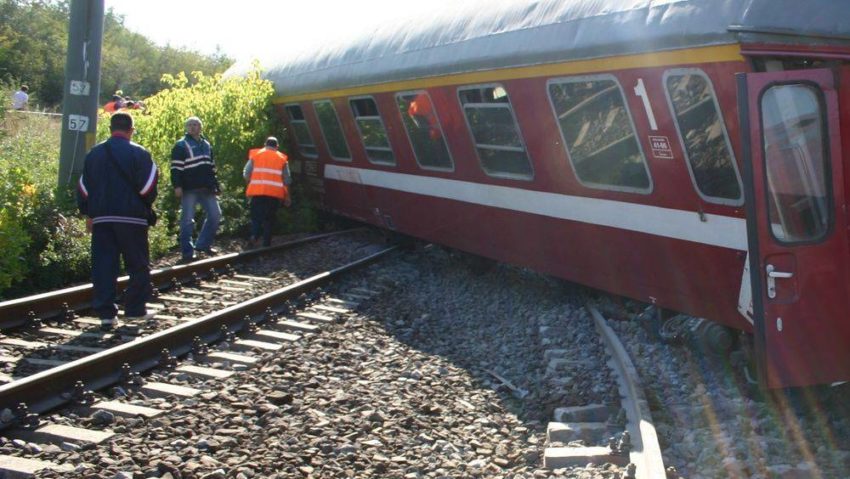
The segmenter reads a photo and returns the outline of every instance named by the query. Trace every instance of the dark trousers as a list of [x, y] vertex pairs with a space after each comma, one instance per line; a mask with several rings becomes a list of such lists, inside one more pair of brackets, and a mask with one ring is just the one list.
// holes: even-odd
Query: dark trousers
[[274, 226], [277, 211], [280, 205], [280, 199], [267, 196], [255, 196], [251, 198], [250, 208], [251, 226], [251, 236], [252, 240], [257, 240], [262, 233], [263, 242], [263, 246], [270, 246], [271, 242], [271, 237]]
[[142, 316], [146, 314], [145, 304], [150, 294], [150, 267], [148, 237], [148, 230], [147, 226], [119, 223], [101, 223], [93, 225], [91, 245], [93, 293], [92, 307], [101, 319], [116, 317], [118, 309], [115, 304], [116, 290], [116, 283], [119, 273], [119, 261], [122, 256], [129, 279], [124, 295], [125, 316]]

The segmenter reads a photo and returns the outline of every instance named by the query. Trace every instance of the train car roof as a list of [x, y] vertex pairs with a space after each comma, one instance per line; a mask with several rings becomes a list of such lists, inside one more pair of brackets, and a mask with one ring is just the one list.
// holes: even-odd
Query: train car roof
[[[459, 0], [456, 4], [436, 10], [423, 1], [395, 20], [321, 44], [297, 48], [298, 38], [286, 39], [271, 60], [262, 62], [264, 77], [273, 81], [278, 95], [289, 97], [313, 92], [339, 90], [387, 82], [558, 62], [746, 42], [810, 42], [850, 44], [850, 10], [844, 0], [539, 0]], [[227, 74], [244, 74], [250, 67], [249, 62], [235, 64]], [[303, 19], [320, 24], [320, 19]]]

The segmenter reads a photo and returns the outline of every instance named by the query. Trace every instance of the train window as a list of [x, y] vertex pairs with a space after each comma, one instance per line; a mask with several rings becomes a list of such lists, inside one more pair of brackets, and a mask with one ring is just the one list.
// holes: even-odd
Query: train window
[[459, 89], [458, 94], [482, 167], [487, 174], [492, 176], [517, 179], [529, 179], [533, 177], [533, 172], [506, 90], [499, 85], [491, 85]]
[[427, 92], [423, 91], [400, 93], [396, 95], [396, 101], [418, 164], [424, 169], [453, 170], [453, 162], [445, 141], [439, 119]]
[[831, 195], [829, 153], [826, 146], [828, 136], [822, 104], [820, 89], [806, 84], [773, 85], [762, 94], [761, 101], [763, 146], [767, 179], [768, 201], [768, 215], [773, 236], [781, 243], [796, 243], [818, 241], [827, 234], [831, 221]]
[[285, 108], [288, 114], [290, 122], [294, 132], [299, 151], [304, 157], [318, 157], [318, 152], [314, 142], [305, 118], [302, 109], [299, 105], [287, 105]]
[[324, 138], [332, 158], [336, 160], [345, 161], [351, 161], [351, 157], [338, 116], [332, 102], [328, 100], [314, 102], [314, 106]]
[[613, 190], [649, 193], [652, 185], [644, 155], [635, 133], [635, 129], [619, 83], [610, 75], [549, 80], [548, 87], [549, 97], [573, 168], [579, 181], [586, 186]]
[[366, 150], [369, 161], [373, 163], [382, 164], [395, 165], [395, 159], [389, 143], [388, 137], [383, 123], [379, 113], [377, 105], [374, 99], [370, 97], [354, 98], [349, 101], [355, 120], [357, 127]]
[[673, 113], [681, 142], [684, 146], [687, 163], [693, 181], [699, 193], [706, 201], [724, 204], [739, 205], [743, 203], [741, 183], [726, 130], [720, 115], [720, 110], [709, 78], [700, 69], [678, 69], [665, 72], [664, 82], [669, 105]]

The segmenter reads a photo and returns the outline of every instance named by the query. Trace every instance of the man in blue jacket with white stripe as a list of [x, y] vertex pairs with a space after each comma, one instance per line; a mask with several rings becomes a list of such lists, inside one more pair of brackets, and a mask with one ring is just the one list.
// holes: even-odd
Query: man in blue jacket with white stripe
[[[181, 211], [179, 239], [182, 256], [179, 264], [192, 262], [195, 250], [212, 256], [217, 251], [211, 247], [220, 223], [221, 211], [217, 198], [220, 191], [216, 175], [212, 146], [202, 135], [202, 122], [198, 117], [192, 116], [185, 121], [186, 135], [175, 143], [171, 156], [171, 179], [175, 195], [181, 202]], [[200, 204], [206, 216], [195, 244], [192, 240], [194, 227], [195, 207]]]
[[134, 130], [132, 115], [120, 112], [113, 115], [110, 120], [111, 138], [93, 147], [86, 156], [83, 173], [79, 178], [78, 205], [81, 213], [87, 216], [91, 231], [92, 278], [94, 291], [92, 306], [106, 328], [112, 326], [118, 311], [115, 301], [117, 277], [119, 273], [120, 257], [123, 257], [129, 280], [124, 296], [125, 316], [128, 320], [147, 316], [146, 302], [150, 294], [150, 268], [148, 230], [152, 204], [157, 194], [158, 170], [149, 152], [139, 145], [130, 141]]

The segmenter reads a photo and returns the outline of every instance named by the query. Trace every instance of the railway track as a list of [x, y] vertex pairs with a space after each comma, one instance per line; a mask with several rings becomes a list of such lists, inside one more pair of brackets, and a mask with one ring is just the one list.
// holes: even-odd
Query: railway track
[[[6, 330], [0, 333], [0, 382], [7, 383], [80, 358], [199, 318], [209, 313], [261, 295], [276, 288], [277, 282], [295, 282], [307, 275], [313, 275], [317, 266], [297, 259], [304, 252], [315, 251], [319, 261], [329, 265], [345, 260], [345, 249], [357, 245], [338, 243], [349, 239], [351, 235], [331, 234], [315, 236], [283, 244], [278, 247], [214, 258], [184, 267], [168, 268], [159, 271], [158, 278], [160, 284], [153, 292], [158, 293], [160, 288], [168, 288], [148, 304], [151, 313], [146, 320], [129, 322], [119, 317], [119, 323], [109, 332], [101, 331], [101, 321], [96, 318], [76, 315], [72, 309], [46, 320], [30, 312], [26, 326]], [[60, 300], [80, 296], [80, 287], [4, 303], [14, 310], [19, 309], [21, 304], [31, 304], [43, 314]], [[271, 277], [235, 273], [234, 264], [250, 271], [269, 271]], [[281, 260], [288, 266], [285, 273], [275, 272]]]
[[[82, 285], [0, 302], [0, 331], [28, 325], [37, 320], [44, 320], [58, 317], [69, 318], [77, 311], [89, 308], [93, 286], [89, 283]], [[200, 277], [215, 276], [236, 265], [248, 262], [267, 255], [292, 249], [321, 240], [360, 231], [363, 229], [347, 230], [311, 236], [273, 246], [217, 256], [205, 259], [188, 264], [156, 269], [151, 272], [151, 280], [154, 290], [166, 289], [192, 281], [196, 281]], [[129, 277], [123, 276], [118, 279], [118, 290], [124, 289]]]
[[[600, 313], [590, 302], [584, 306], [590, 316], [604, 348], [604, 355], [594, 355], [597, 367], [608, 367], [611, 371], [610, 377], [616, 381], [622, 411], [625, 421], [623, 432], [611, 436], [612, 428], [611, 416], [619, 416], [609, 405], [596, 403], [559, 407], [554, 410], [554, 421], [549, 423], [547, 429], [547, 440], [551, 446], [546, 448], [543, 455], [543, 461], [546, 468], [555, 469], [570, 467], [582, 467], [588, 464], [615, 464], [624, 468], [626, 477], [633, 479], [653, 479], [667, 477], [660, 448], [648, 404], [637, 372], [628, 354], [617, 336]], [[565, 359], [564, 350], [550, 349], [545, 354], [550, 371], [569, 369], [570, 359]], [[556, 374], [553, 380], [558, 383], [566, 373]]]
[[[286, 244], [276, 250], [265, 250], [266, 256], [256, 253], [243, 256], [233, 255], [223, 258], [211, 258], [213, 264], [225, 265], [227, 273], [221, 274], [207, 264], [200, 267], [208, 273], [202, 280], [197, 271], [183, 271], [171, 276], [164, 292], [154, 289], [156, 299], [148, 305], [150, 313], [146, 318], [126, 321], [121, 313], [117, 323], [107, 330], [103, 329], [101, 320], [92, 317], [78, 316], [71, 311], [47, 321], [37, 317], [31, 319], [27, 326], [4, 331], [0, 335], [0, 381], [8, 383], [116, 346], [178, 326], [223, 309], [263, 295], [278, 288], [280, 283], [294, 283], [306, 276], [312, 276], [322, 264], [329, 266], [345, 259], [345, 248], [361, 247], [363, 243], [339, 243], [341, 235], [320, 235]], [[291, 250], [293, 246], [308, 246], [300, 252], [314, 252], [319, 263], [298, 266], [296, 252], [279, 253]], [[237, 274], [232, 266], [235, 257], [245, 269], [260, 275]], [[279, 260], [288, 265], [280, 272], [276, 271]], [[258, 265], [250, 258], [264, 258]], [[272, 276], [262, 276], [263, 271], [270, 271]]]
[[[138, 336], [127, 342], [0, 386], [0, 426], [9, 440], [31, 444], [35, 442], [59, 444], [69, 449], [89, 446], [108, 440], [113, 433], [103, 428], [75, 424], [73, 418], [103, 415], [154, 418], [165, 411], [93, 393], [116, 385], [119, 390], [137, 390], [147, 397], [192, 397], [202, 391], [163, 382], [144, 382], [139, 374], [153, 369], [212, 380], [226, 378], [238, 370], [256, 363], [258, 354], [273, 352], [316, 332], [323, 324], [332, 323], [375, 292], [367, 289], [355, 289], [338, 298], [324, 296], [316, 289], [378, 260], [396, 248], [388, 247], [353, 261], [248, 300], [231, 305], [150, 335]], [[3, 477], [27, 477], [42, 469], [69, 471], [69, 466], [29, 458], [23, 455], [0, 456], [0, 470], [5, 471]], [[61, 406], [69, 414], [52, 415], [50, 421], [43, 420], [43, 414]], [[262, 281], [262, 278], [241, 276], [239, 280]], [[215, 352], [209, 348], [214, 342], [220, 344]], [[211, 367], [206, 363], [215, 363], [222, 367]]]

